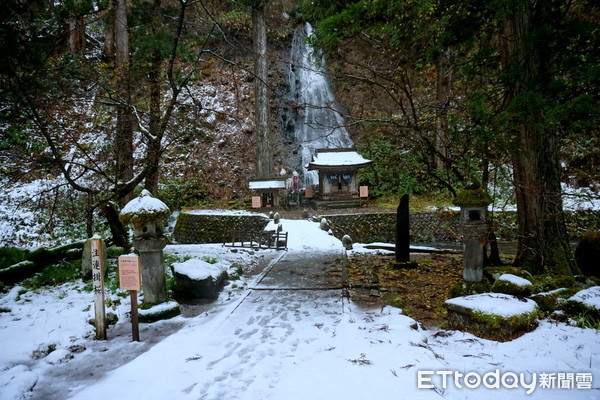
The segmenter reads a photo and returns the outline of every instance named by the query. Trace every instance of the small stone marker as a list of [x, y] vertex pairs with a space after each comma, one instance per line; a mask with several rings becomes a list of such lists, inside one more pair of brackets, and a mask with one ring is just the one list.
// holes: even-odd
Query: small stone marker
[[103, 240], [97, 237], [90, 239], [92, 270], [92, 274], [94, 297], [95, 323], [96, 327], [96, 340], [106, 340], [106, 320], [104, 294], [104, 272], [106, 267], [102, 255], [105, 246]]
[[141, 272], [139, 255], [124, 255], [119, 257], [118, 261], [119, 269], [119, 274], [120, 290], [130, 290], [132, 334], [133, 341], [139, 341], [139, 329], [138, 314], [137, 291], [141, 290]]

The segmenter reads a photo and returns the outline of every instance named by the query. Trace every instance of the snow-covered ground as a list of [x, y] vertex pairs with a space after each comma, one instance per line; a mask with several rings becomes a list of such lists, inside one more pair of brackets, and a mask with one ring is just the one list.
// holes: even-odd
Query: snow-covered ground
[[[593, 330], [542, 321], [536, 330], [510, 342], [500, 343], [453, 331], [425, 330], [396, 308], [366, 309], [342, 297], [340, 290], [279, 290], [276, 286], [252, 290], [265, 274], [249, 274], [226, 287], [217, 300], [199, 315], [140, 325], [140, 343], [131, 341], [130, 326], [125, 317], [130, 305], [125, 298], [111, 310], [120, 317], [118, 324], [108, 330], [108, 341], [93, 341], [93, 328], [86, 323], [93, 313], [93, 295], [82, 290], [83, 284], [75, 283], [19, 294], [18, 287], [0, 299], [0, 399], [128, 399], [132, 398], [157, 399], [438, 399], [532, 398], [537, 399], [600, 399], [600, 334]], [[250, 262], [254, 259], [271, 260], [271, 265], [309, 253], [328, 255], [342, 253], [342, 243], [318, 229], [318, 222], [282, 220], [283, 228], [290, 233], [289, 251], [262, 250], [253, 254], [243, 251], [233, 252], [218, 245], [180, 245], [167, 247], [166, 252], [195, 257], [210, 256], [225, 260]], [[49, 347], [55, 350], [45, 356]]]

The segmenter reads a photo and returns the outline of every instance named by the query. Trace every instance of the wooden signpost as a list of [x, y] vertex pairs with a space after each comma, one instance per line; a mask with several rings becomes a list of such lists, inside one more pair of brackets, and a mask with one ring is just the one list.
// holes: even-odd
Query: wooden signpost
[[362, 204], [362, 199], [366, 199], [368, 206], [369, 196], [369, 187], [367, 186], [359, 186], [359, 195], [361, 206]]
[[141, 272], [139, 255], [123, 255], [118, 258], [120, 290], [130, 290], [131, 309], [132, 337], [133, 341], [139, 341], [139, 332], [137, 291], [141, 290]]
[[360, 186], [359, 189], [359, 196], [362, 198], [368, 198], [369, 196], [369, 187], [367, 186]]
[[261, 208], [261, 197], [259, 196], [254, 196], [251, 198], [252, 202], [252, 208]]
[[95, 237], [90, 240], [93, 285], [94, 297], [95, 323], [96, 329], [96, 340], [106, 340], [106, 319], [105, 312], [104, 289], [104, 274], [106, 266], [104, 265], [103, 253], [104, 243], [102, 239]]
[[312, 198], [313, 196], [313, 188], [311, 186], [307, 186], [305, 190], [305, 198]]

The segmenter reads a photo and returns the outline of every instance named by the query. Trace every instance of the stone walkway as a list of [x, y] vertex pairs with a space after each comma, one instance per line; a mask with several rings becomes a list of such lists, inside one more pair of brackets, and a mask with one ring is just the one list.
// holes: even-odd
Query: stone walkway
[[302, 289], [311, 290], [342, 289], [343, 270], [342, 265], [343, 252], [339, 251], [332, 251], [330, 252], [314, 252], [308, 253], [292, 252], [288, 252], [276, 262], [270, 266], [251, 289], [258, 290], [265, 290], [284, 289], [297, 290]]
[[309, 253], [287, 252], [258, 276], [247, 295], [225, 322], [218, 327], [218, 332], [234, 332], [226, 341], [219, 335], [203, 345], [222, 347], [222, 355], [206, 361], [205, 371], [207, 379], [203, 379], [202, 383], [190, 389], [189, 398], [216, 399], [231, 398], [233, 393], [255, 393], [258, 399], [266, 389], [275, 398], [277, 382], [282, 378], [282, 371], [304, 352], [319, 335], [335, 335], [335, 329], [344, 311], [344, 299], [342, 295], [342, 251]]

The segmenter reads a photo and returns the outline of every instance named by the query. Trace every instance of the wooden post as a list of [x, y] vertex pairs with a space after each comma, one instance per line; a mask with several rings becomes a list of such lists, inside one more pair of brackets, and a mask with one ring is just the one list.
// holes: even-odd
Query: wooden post
[[105, 312], [104, 289], [104, 274], [106, 267], [102, 256], [103, 252], [104, 244], [103, 240], [95, 237], [90, 240], [93, 285], [95, 318], [96, 333], [95, 340], [106, 340], [106, 319]]
[[132, 334], [132, 340], [138, 342], [140, 341], [139, 336], [139, 326], [138, 313], [138, 309], [137, 290], [130, 290], [131, 312]]
[[118, 261], [119, 267], [119, 280], [121, 290], [130, 290], [131, 310], [132, 336], [132, 341], [139, 341], [139, 332], [138, 309], [137, 291], [141, 290], [141, 272], [139, 256], [134, 254], [120, 256]]

